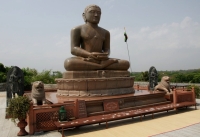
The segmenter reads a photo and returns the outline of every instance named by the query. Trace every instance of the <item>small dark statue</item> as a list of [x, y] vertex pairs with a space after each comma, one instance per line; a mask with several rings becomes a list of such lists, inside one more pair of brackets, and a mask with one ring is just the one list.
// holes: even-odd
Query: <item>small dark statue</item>
[[150, 90], [154, 90], [154, 88], [157, 84], [158, 86], [158, 74], [156, 69], [153, 65], [151, 68], [150, 66], [149, 73], [149, 88]]
[[18, 96], [22, 96], [24, 93], [24, 76], [22, 71], [19, 67], [15, 66], [13, 67], [8, 71], [7, 76], [7, 100], [12, 99], [10, 98], [15, 98], [15, 97], [16, 92]]

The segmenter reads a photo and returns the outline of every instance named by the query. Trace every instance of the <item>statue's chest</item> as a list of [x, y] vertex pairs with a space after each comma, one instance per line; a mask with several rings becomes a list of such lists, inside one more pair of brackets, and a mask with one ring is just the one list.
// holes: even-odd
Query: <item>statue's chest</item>
[[84, 29], [81, 33], [81, 37], [82, 37], [84, 41], [96, 41], [101, 42], [102, 40], [102, 43], [105, 39], [105, 36], [104, 35], [101, 31], [101, 30], [90, 29], [88, 28], [86, 29]]
[[81, 32], [82, 45], [84, 49], [90, 52], [102, 52], [103, 44], [105, 40], [105, 35], [102, 30], [97, 28], [98, 29], [96, 29], [89, 27], [85, 27]]

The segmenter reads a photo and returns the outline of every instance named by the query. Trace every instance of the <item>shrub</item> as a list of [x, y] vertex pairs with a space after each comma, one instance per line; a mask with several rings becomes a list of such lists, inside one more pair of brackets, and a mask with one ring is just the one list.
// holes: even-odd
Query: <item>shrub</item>
[[24, 96], [19, 96], [14, 98], [13, 98], [9, 100], [8, 105], [7, 109], [6, 107], [6, 112], [7, 114], [11, 119], [14, 123], [16, 123], [16, 119], [25, 119], [30, 106], [30, 101], [28, 97]]
[[200, 98], [200, 87], [195, 85], [191, 85], [187, 87], [187, 90], [191, 90], [192, 88], [193, 87], [194, 87], [194, 91], [195, 91], [196, 98]]

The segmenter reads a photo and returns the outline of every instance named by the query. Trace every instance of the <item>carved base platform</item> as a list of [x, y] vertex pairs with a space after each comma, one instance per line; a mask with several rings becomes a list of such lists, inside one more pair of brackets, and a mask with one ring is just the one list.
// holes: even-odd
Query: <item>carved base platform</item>
[[[34, 134], [35, 132], [44, 131], [55, 130], [59, 128], [68, 128], [77, 127], [85, 125], [106, 122], [106, 126], [109, 121], [138, 116], [143, 117], [141, 116], [151, 114], [154, 118], [154, 113], [176, 109], [180, 107], [192, 106], [196, 105], [194, 87], [192, 92], [184, 91], [173, 91], [173, 102], [166, 100], [165, 97], [166, 96], [165, 92], [158, 91], [136, 90], [134, 94], [129, 94], [113, 96], [104, 96], [98, 97], [94, 96], [82, 97], [57, 96], [57, 92], [46, 92], [46, 99], [53, 104], [49, 104], [44, 106], [33, 106], [32, 103], [29, 110], [27, 119], [29, 127], [29, 134]], [[58, 121], [58, 112], [61, 106], [64, 106], [67, 112], [66, 115], [69, 120], [68, 122], [62, 122]], [[31, 93], [26, 93], [26, 96], [31, 97]]]
[[66, 79], [70, 79], [85, 78], [106, 78], [110, 77], [108, 78], [115, 77], [128, 77], [130, 76], [130, 72], [128, 71], [121, 71], [105, 70], [98, 70], [96, 71], [67, 71], [63, 73], [63, 78]]
[[132, 88], [123, 88], [115, 89], [95, 90], [83, 91], [79, 90], [81, 91], [71, 90], [57, 90], [57, 95], [64, 96], [76, 97], [77, 96], [84, 96], [82, 97], [87, 96], [111, 96], [116, 95], [129, 94], [134, 93], [134, 88], [130, 87]]
[[78, 100], [83, 102], [84, 103], [83, 106], [85, 106], [85, 110], [83, 112], [88, 115], [86, 116], [91, 116], [99, 114], [103, 114], [107, 112], [108, 111], [119, 111], [129, 109], [134, 109], [159, 105], [170, 103], [172, 101], [167, 101], [165, 97], [166, 92], [154, 91], [141, 90], [137, 91], [137, 89], [134, 94], [128, 94], [122, 95], [104, 96], [98, 97], [100, 96], [92, 96], [88, 97], [78, 96], [71, 97], [67, 96], [60, 96], [55, 93], [46, 93], [46, 98], [53, 103], [60, 103], [75, 102], [78, 98]]
[[63, 74], [63, 78], [54, 79], [57, 83], [57, 94], [60, 96], [68, 96], [72, 97], [81, 96], [111, 96], [116, 95], [129, 94], [134, 93], [134, 89], [133, 87], [134, 81], [134, 77], [130, 77], [130, 72], [126, 71], [68, 71]]

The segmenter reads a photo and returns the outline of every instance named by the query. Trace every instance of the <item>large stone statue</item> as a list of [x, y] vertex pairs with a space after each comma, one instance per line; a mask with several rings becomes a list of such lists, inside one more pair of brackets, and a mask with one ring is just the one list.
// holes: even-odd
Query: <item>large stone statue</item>
[[9, 71], [7, 75], [7, 97], [10, 98], [15, 97], [16, 92], [19, 95], [17, 96], [22, 96], [24, 93], [23, 85], [24, 83], [24, 79], [22, 70], [18, 67], [14, 66], [15, 67], [12, 67]]
[[103, 70], [128, 70], [129, 66], [129, 62], [125, 60], [121, 60], [117, 59], [109, 58], [110, 50], [110, 32], [98, 26], [98, 24], [100, 20], [101, 14], [101, 10], [99, 6], [95, 5], [90, 5], [85, 8], [83, 15], [82, 13], [82, 15], [85, 22], [85, 24], [76, 27], [71, 30], [71, 53], [77, 57], [75, 57], [69, 58], [65, 60], [64, 66], [67, 71], [76, 71]]
[[24, 76], [22, 71], [19, 67], [15, 66], [13, 67], [8, 71], [7, 76], [7, 85], [6, 83], [7, 87], [6, 89], [7, 91], [7, 106], [8, 104], [8, 100], [16, 96], [14, 95], [17, 94], [19, 96], [23, 96], [24, 92]]
[[149, 88], [150, 90], [154, 90], [154, 88], [158, 83], [158, 74], [156, 69], [153, 65], [151, 68], [150, 66], [149, 73]]
[[134, 79], [133, 77], [130, 77], [130, 73], [128, 70], [129, 66], [129, 62], [125, 60], [116, 59], [112, 58], [109, 58], [110, 50], [110, 32], [98, 26], [100, 20], [101, 14], [101, 10], [99, 6], [95, 5], [90, 5], [85, 8], [83, 15], [82, 13], [85, 24], [76, 27], [71, 30], [71, 53], [75, 56], [65, 60], [64, 66], [67, 71], [63, 73], [63, 78], [56, 79], [58, 89], [57, 91], [57, 95], [66, 96], [78, 97], [89, 96], [110, 96], [117, 95], [134, 93], [133, 85]]

